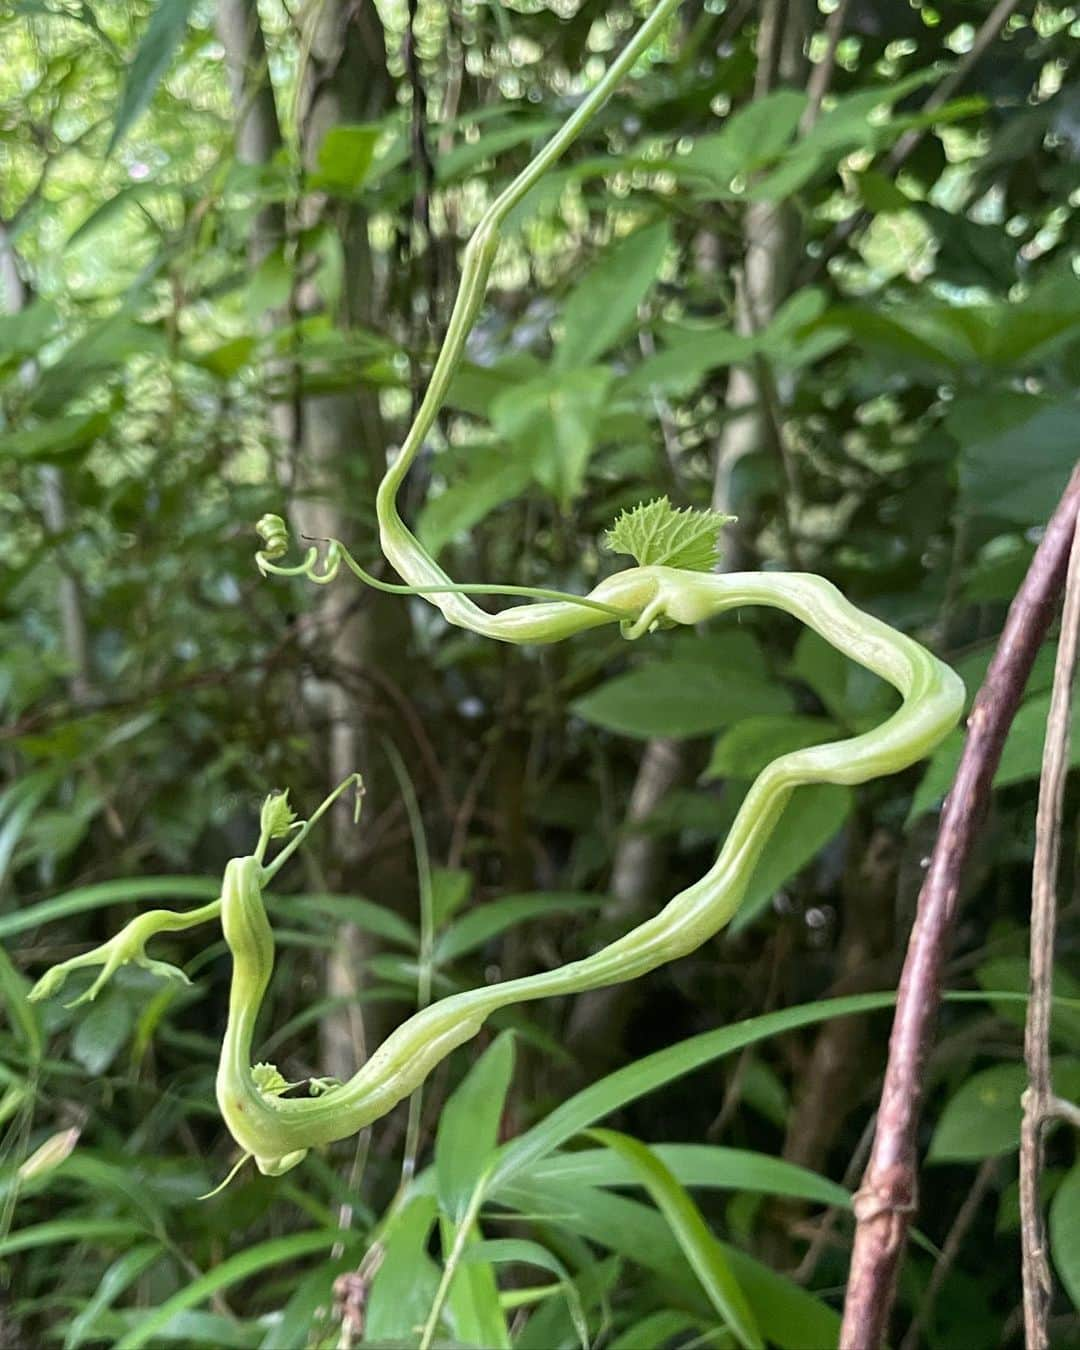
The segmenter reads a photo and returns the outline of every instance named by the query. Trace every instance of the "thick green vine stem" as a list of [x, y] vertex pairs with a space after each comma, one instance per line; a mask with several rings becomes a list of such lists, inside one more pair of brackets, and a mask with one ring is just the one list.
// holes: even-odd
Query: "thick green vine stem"
[[[850, 657], [896, 686], [903, 703], [881, 726], [860, 736], [783, 755], [762, 771], [749, 790], [715, 864], [701, 880], [671, 900], [657, 915], [591, 956], [558, 969], [454, 995], [418, 1012], [390, 1035], [352, 1079], [314, 1099], [270, 1096], [256, 1086], [249, 1063], [252, 1030], [273, 961], [273, 942], [254, 859], [234, 859], [227, 870], [222, 899], [222, 921], [234, 962], [233, 995], [218, 1081], [219, 1102], [234, 1139], [268, 1171], [281, 1171], [297, 1162], [306, 1148], [344, 1138], [378, 1119], [419, 1086], [443, 1057], [472, 1037], [495, 1010], [543, 997], [569, 994], [629, 980], [691, 952], [720, 930], [737, 909], [759, 858], [795, 787], [808, 783], [857, 783], [905, 768], [925, 755], [954, 726], [963, 705], [963, 688], [958, 678], [921, 646], [852, 606], [829, 582], [811, 575], [774, 574], [710, 575], [649, 566], [622, 573], [602, 584], [593, 595], [634, 608], [643, 618], [652, 611], [691, 626], [734, 607], [757, 603], [790, 612]], [[551, 621], [583, 629], [604, 621], [602, 617], [569, 605]]]
[[[827, 580], [808, 574], [754, 573], [720, 575], [692, 568], [709, 565], [714, 554], [703, 525], [662, 519], [656, 507], [642, 508], [651, 540], [663, 539], [682, 566], [661, 565], [656, 555], [637, 554], [645, 563], [602, 580], [585, 598], [504, 586], [468, 586], [453, 582], [403, 523], [397, 509], [397, 493], [439, 410], [483, 296], [504, 217], [574, 139], [674, 11], [679, 0], [660, 0], [647, 21], [557, 135], [488, 210], [466, 251], [462, 282], [444, 343], [414, 425], [378, 490], [377, 509], [382, 549], [405, 584], [383, 583], [361, 568], [338, 541], [327, 541], [322, 567], [316, 546], [295, 568], [280, 564], [289, 547], [283, 520], [263, 517], [258, 564], [265, 574], [304, 575], [321, 584], [332, 580], [343, 562], [366, 585], [429, 597], [449, 622], [492, 638], [515, 643], [552, 643], [606, 623], [619, 622], [626, 637], [635, 638], [662, 626], [696, 625], [739, 606], [761, 605], [789, 612], [850, 658], [895, 686], [902, 704], [882, 725], [859, 736], [786, 754], [767, 766], [752, 784], [713, 866], [702, 879], [672, 899], [652, 918], [589, 957], [554, 970], [454, 995], [424, 1008], [395, 1030], [346, 1084], [320, 1084], [318, 1096], [292, 1097], [276, 1069], [250, 1064], [254, 1026], [272, 971], [275, 947], [262, 896], [264, 886], [345, 784], [336, 790], [269, 865], [263, 859], [270, 839], [296, 826], [280, 797], [268, 799], [256, 852], [228, 863], [220, 899], [186, 916], [160, 911], [141, 916], [110, 944], [44, 976], [34, 995], [53, 992], [73, 965], [103, 965], [90, 997], [124, 960], [141, 960], [149, 931], [176, 930], [220, 915], [233, 962], [229, 1012], [217, 1081], [219, 1107], [234, 1139], [265, 1173], [278, 1174], [295, 1165], [309, 1148], [347, 1137], [383, 1116], [421, 1084], [439, 1062], [474, 1035], [495, 1010], [544, 997], [572, 994], [633, 979], [698, 948], [731, 920], [784, 808], [799, 784], [854, 784], [902, 770], [926, 755], [955, 724], [963, 707], [963, 687], [955, 674], [917, 643], [854, 607]], [[519, 595], [537, 601], [488, 614], [468, 597], [478, 593]], [[632, 532], [622, 523], [614, 533], [619, 544]]]

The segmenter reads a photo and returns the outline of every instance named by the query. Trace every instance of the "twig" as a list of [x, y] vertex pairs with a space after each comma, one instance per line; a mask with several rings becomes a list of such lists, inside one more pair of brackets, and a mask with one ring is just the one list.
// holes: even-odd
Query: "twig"
[[808, 80], [806, 89], [808, 101], [801, 118], [799, 128], [800, 136], [804, 136], [812, 130], [819, 116], [823, 100], [830, 86], [835, 66], [837, 50], [843, 31], [844, 23], [850, 0], [841, 0], [829, 16], [825, 27], [826, 49], [821, 61], [814, 66]]
[[[825, 1212], [800, 1263], [791, 1273], [790, 1278], [798, 1284], [805, 1285], [812, 1279], [825, 1248], [832, 1239], [832, 1235], [840, 1217], [848, 1211], [844, 1208], [834, 1205]], [[872, 1141], [876, 1124], [876, 1115], [872, 1114], [866, 1124], [853, 1152], [841, 1184], [846, 1188], [854, 1186], [865, 1163]]]
[[918, 1311], [900, 1345], [900, 1350], [916, 1350], [923, 1343], [922, 1331], [928, 1321], [932, 1309], [986, 1195], [997, 1176], [999, 1158], [992, 1157], [984, 1160], [977, 1173], [971, 1188], [960, 1207], [951, 1226], [934, 1267]]
[[1072, 476], [1009, 611], [999, 645], [968, 720], [968, 734], [922, 889], [901, 978], [873, 1149], [855, 1206], [857, 1225], [840, 1343], [844, 1350], [878, 1350], [888, 1321], [902, 1249], [916, 1201], [916, 1139], [926, 1060], [941, 992], [941, 976], [955, 914], [963, 872], [988, 806], [993, 777], [1029, 672], [1062, 590], [1080, 502], [1080, 466]]
[[1074, 530], [1040, 779], [1033, 867], [1029, 994], [1025, 1033], [1025, 1059], [1028, 1074], [1020, 1147], [1020, 1207], [1025, 1338], [1027, 1350], [1044, 1350], [1048, 1345], [1047, 1321], [1054, 1288], [1046, 1250], [1046, 1234], [1039, 1189], [1043, 1161], [1045, 1129], [1053, 1114], [1054, 1099], [1049, 1045], [1051, 1024], [1057, 881], [1059, 871], [1064, 794], [1069, 764], [1071, 706], [1080, 630], [1080, 530]]

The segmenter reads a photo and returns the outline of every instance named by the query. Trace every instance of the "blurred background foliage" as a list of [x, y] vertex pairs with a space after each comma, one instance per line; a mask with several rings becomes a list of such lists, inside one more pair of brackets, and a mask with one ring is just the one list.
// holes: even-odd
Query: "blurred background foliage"
[[[548, 650], [507, 649], [449, 629], [423, 602], [258, 578], [252, 524], [267, 509], [374, 560], [373, 486], [403, 435], [450, 309], [463, 244], [484, 207], [598, 78], [648, 3], [562, 0], [12, 0], [0, 22], [0, 932], [7, 1022], [0, 1034], [2, 1344], [415, 1345], [461, 1219], [460, 1201], [500, 1140], [540, 1141], [482, 1215], [434, 1330], [449, 1345], [655, 1347], [748, 1343], [702, 1269], [727, 1271], [771, 1344], [815, 1347], [835, 1340], [857, 1183], [884, 1061], [888, 1008], [829, 1020], [820, 1000], [893, 987], [959, 731], [916, 771], [857, 789], [804, 788], [787, 815], [732, 929], [696, 954], [631, 986], [509, 1014], [433, 1077], [412, 1139], [403, 1112], [278, 1181], [244, 1172], [218, 1197], [198, 1200], [234, 1162], [211, 1090], [229, 971], [221, 942], [160, 944], [193, 978], [189, 989], [128, 970], [88, 1009], [26, 1005], [27, 976], [106, 937], [146, 904], [211, 897], [225, 859], [251, 849], [261, 795], [287, 785], [302, 814], [354, 766], [369, 786], [362, 825], [336, 819], [293, 867], [272, 909], [280, 950], [263, 1050], [293, 1080], [351, 1070], [415, 1000], [424, 968], [438, 993], [571, 960], [650, 913], [706, 868], [751, 776], [779, 752], [875, 724], [890, 694], [782, 616], [748, 611], [701, 634], [661, 633], [632, 648], [603, 632]], [[723, 565], [820, 571], [861, 605], [931, 645], [977, 687], [1009, 601], [1076, 458], [1080, 363], [1078, 10], [1033, 0], [689, 0], [616, 98], [514, 215], [463, 370], [408, 493], [407, 514], [454, 577], [585, 590], [618, 564], [598, 543], [619, 510], [656, 495], [733, 512]], [[979, 998], [947, 1006], [932, 1062], [919, 1239], [905, 1264], [897, 1329], [910, 1345], [1016, 1345], [1020, 1328], [1016, 1164], [1022, 1011]], [[1043, 652], [1009, 740], [948, 975], [958, 990], [1023, 991], [1034, 803], [1053, 653]], [[1055, 1344], [1080, 1344], [1080, 1181], [1073, 1139], [1055, 1132], [1046, 1175], [1056, 1273]], [[650, 1190], [631, 1147], [573, 1138], [600, 1117], [656, 1145], [669, 1170]], [[1075, 998], [1079, 908], [1071, 863], [1062, 913], [1060, 993]], [[1055, 1029], [1060, 1091], [1080, 1074], [1079, 1006], [1063, 1003]], [[639, 1082], [616, 1072], [656, 1051], [761, 1014], [722, 1043], [686, 1041]], [[723, 1247], [671, 1219], [687, 1185]], [[418, 888], [430, 887], [439, 929], [433, 953], [418, 945]], [[547, 1113], [568, 1099], [585, 1104], [564, 1132]], [[49, 1140], [53, 1165], [14, 1171]]]

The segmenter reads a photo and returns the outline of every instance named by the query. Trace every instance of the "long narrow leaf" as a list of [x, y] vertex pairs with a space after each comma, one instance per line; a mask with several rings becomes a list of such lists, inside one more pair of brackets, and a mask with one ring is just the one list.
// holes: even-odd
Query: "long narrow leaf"
[[339, 1243], [357, 1240], [336, 1229], [326, 1229], [295, 1234], [262, 1242], [235, 1255], [188, 1284], [141, 1320], [139, 1325], [118, 1342], [115, 1350], [136, 1350], [155, 1341], [178, 1313], [203, 1303], [215, 1293], [276, 1265], [287, 1263]]
[[505, 1147], [491, 1177], [490, 1195], [495, 1196], [501, 1186], [523, 1169], [623, 1105], [725, 1055], [778, 1034], [838, 1017], [879, 1010], [892, 1006], [896, 996], [891, 992], [849, 996], [777, 1011], [696, 1036], [655, 1053], [612, 1074], [571, 1097], [531, 1129]]
[[619, 1132], [593, 1129], [588, 1135], [623, 1158], [655, 1202], [714, 1307], [746, 1350], [763, 1350], [764, 1344], [754, 1315], [719, 1243], [710, 1230], [693, 1200], [662, 1161], [642, 1142]]
[[159, 1258], [163, 1248], [156, 1242], [149, 1242], [132, 1248], [119, 1257], [103, 1274], [92, 1296], [71, 1323], [64, 1341], [64, 1350], [75, 1350], [86, 1340], [94, 1337], [96, 1321], [145, 1269]]
[[[692, 1144], [651, 1145], [652, 1150], [682, 1185], [743, 1191], [811, 1201], [830, 1206], [850, 1207], [851, 1196], [843, 1187], [803, 1167], [754, 1151]], [[603, 1148], [553, 1154], [527, 1169], [527, 1175], [537, 1180], [600, 1186], [627, 1186], [641, 1184], [633, 1166], [616, 1152]]]
[[[665, 1219], [652, 1207], [607, 1191], [574, 1184], [537, 1183], [531, 1179], [515, 1178], [500, 1197], [500, 1203], [524, 1215], [543, 1214], [562, 1231], [570, 1231], [660, 1276], [672, 1299], [704, 1320], [715, 1316]], [[722, 1243], [722, 1251], [767, 1341], [785, 1350], [826, 1350], [838, 1341], [840, 1316], [811, 1293], [732, 1246]]]
[[11, 1233], [0, 1239], [0, 1257], [36, 1247], [64, 1243], [128, 1241], [134, 1236], [144, 1234], [139, 1226], [127, 1220], [103, 1220], [87, 1218], [50, 1221]]
[[106, 153], [107, 158], [140, 114], [146, 109], [184, 36], [194, 0], [158, 0], [128, 71], [111, 138]]

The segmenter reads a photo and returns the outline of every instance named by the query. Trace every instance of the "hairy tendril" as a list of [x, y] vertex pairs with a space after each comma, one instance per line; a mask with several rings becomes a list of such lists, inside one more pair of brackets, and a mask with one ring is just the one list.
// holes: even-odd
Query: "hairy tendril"
[[[708, 566], [713, 554], [700, 525], [644, 508], [649, 538], [663, 541], [679, 567], [649, 561], [606, 578], [585, 597], [509, 586], [464, 585], [453, 582], [404, 524], [397, 510], [397, 494], [441, 406], [483, 296], [505, 216], [576, 137], [673, 13], [679, 0], [661, 0], [628, 45], [556, 135], [488, 209], [465, 252], [461, 286], [425, 397], [401, 450], [377, 490], [377, 513], [382, 551], [404, 582], [388, 584], [361, 567], [337, 539], [309, 548], [299, 565], [283, 565], [290, 541], [281, 517], [262, 517], [257, 564], [266, 575], [299, 576], [327, 585], [343, 565], [365, 584], [390, 592], [428, 597], [449, 622], [490, 638], [515, 643], [548, 643], [615, 621], [631, 639], [663, 626], [694, 626], [736, 607], [762, 605], [787, 612], [900, 692], [902, 705], [880, 726], [851, 738], [788, 753], [771, 762], [753, 782], [712, 868], [648, 920], [587, 958], [542, 973], [458, 993], [431, 1004], [400, 1025], [348, 1082], [313, 1084], [316, 1095], [296, 1096], [273, 1066], [250, 1064], [254, 1027], [273, 970], [274, 944], [262, 890], [329, 806], [358, 776], [339, 785], [306, 822], [297, 823], [281, 795], [267, 799], [255, 852], [228, 862], [219, 899], [186, 915], [159, 910], [139, 917], [102, 948], [52, 969], [34, 988], [35, 998], [56, 991], [72, 968], [100, 965], [102, 972], [84, 998], [91, 998], [122, 963], [147, 963], [144, 944], [156, 932], [179, 930], [220, 917], [233, 964], [229, 1008], [217, 1079], [219, 1109], [234, 1139], [265, 1174], [281, 1174], [297, 1164], [310, 1148], [343, 1139], [382, 1117], [421, 1084], [449, 1053], [475, 1035], [492, 1012], [509, 1006], [631, 980], [697, 949], [731, 920], [790, 797], [800, 784], [855, 784], [905, 769], [926, 755], [957, 722], [963, 705], [963, 685], [953, 672], [917, 643], [852, 605], [828, 581], [810, 574], [757, 573], [721, 574], [692, 569], [694, 558]], [[470, 595], [513, 595], [531, 601], [492, 615], [476, 605]], [[264, 860], [272, 839], [292, 835], [270, 863]], [[622, 524], [616, 541], [634, 532]]]

